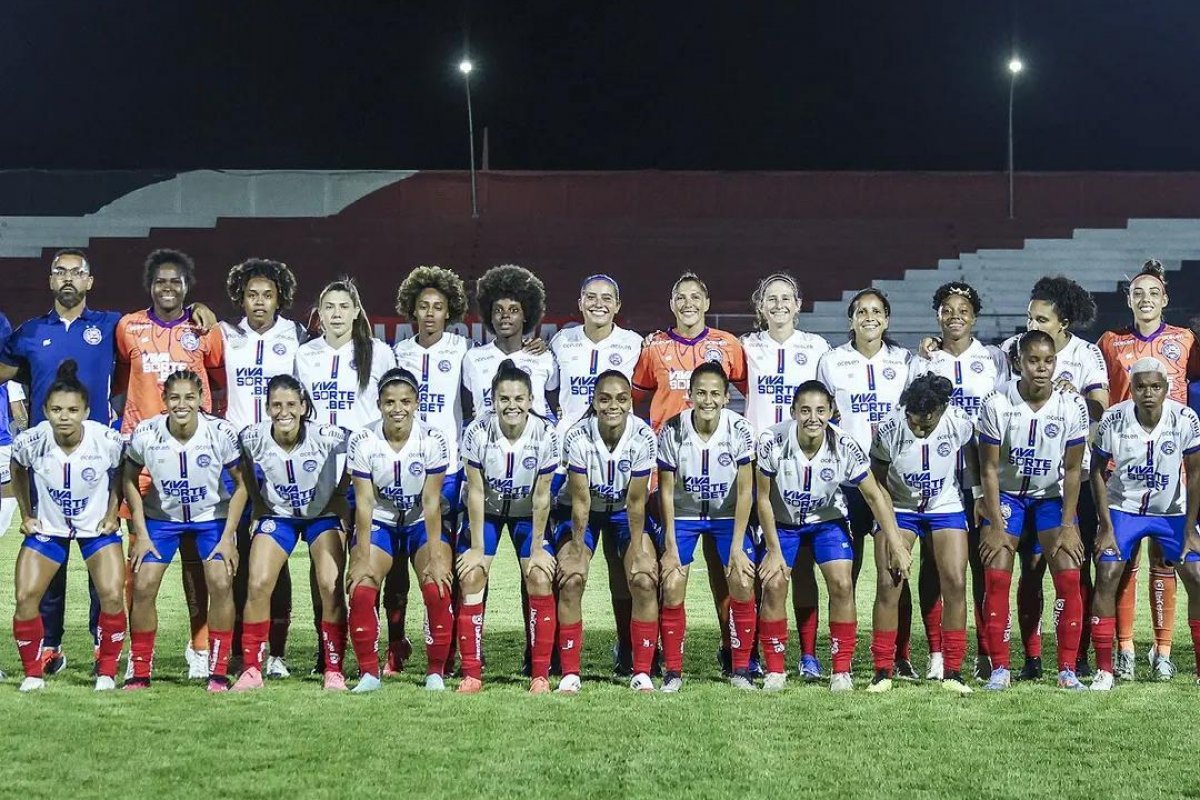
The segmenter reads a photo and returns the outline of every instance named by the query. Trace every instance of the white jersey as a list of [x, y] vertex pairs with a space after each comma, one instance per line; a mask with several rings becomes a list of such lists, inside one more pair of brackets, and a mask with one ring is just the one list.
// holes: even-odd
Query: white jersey
[[1173, 400], [1165, 399], [1160, 421], [1153, 431], [1148, 431], [1137, 421], [1134, 400], [1124, 401], [1108, 409], [1098, 425], [1094, 447], [1099, 458], [1113, 462], [1114, 468], [1107, 483], [1109, 508], [1144, 515], [1181, 515], [1185, 513], [1186, 484], [1182, 481], [1184, 457], [1200, 451], [1200, 420], [1193, 410]]
[[[1065, 380], [1071, 383], [1079, 393], [1084, 395], [1096, 389], [1108, 389], [1109, 384], [1107, 369], [1102, 352], [1098, 346], [1072, 334], [1064, 348], [1057, 352], [1055, 369], [1053, 376], [1054, 381]], [[1017, 335], [1005, 340], [1001, 347], [1004, 353], [1008, 353], [1013, 343], [1019, 339]]]
[[132, 462], [145, 467], [151, 479], [151, 484], [143, 499], [145, 518], [175, 522], [203, 522], [226, 518], [230, 494], [222, 479], [223, 470], [237, 468], [241, 456], [237, 433], [231, 422], [200, 413], [196, 431], [187, 442], [180, 442], [168, 431], [168, 414], [162, 414], [141, 422], [131, 435], [127, 455]]
[[84, 420], [81, 443], [68, 456], [56, 442], [50, 421], [44, 421], [18, 435], [12, 444], [12, 459], [29, 470], [35, 488], [40, 535], [56, 537], [95, 538], [107, 511], [112, 481], [118, 480], [115, 474], [121, 460], [123, 445], [121, 435], [103, 424], [89, 420]]
[[1001, 492], [1032, 498], [1055, 498], [1060, 496], [1065, 453], [1070, 446], [1085, 444], [1088, 435], [1089, 423], [1085, 402], [1081, 396], [1072, 392], [1055, 390], [1039, 410], [1033, 411], [1018, 393], [1019, 381], [1013, 381], [1002, 390], [993, 393], [985, 398], [977, 424], [980, 444], [998, 445], [1000, 449], [999, 486]]
[[935, 429], [925, 438], [918, 439], [908, 425], [904, 406], [898, 407], [879, 425], [870, 452], [870, 458], [888, 464], [886, 486], [896, 510], [920, 513], [939, 514], [960, 512], [964, 510], [957, 476], [961, 449], [971, 441], [974, 434], [973, 421], [962, 408], [952, 405], [947, 408]]
[[468, 425], [463, 437], [461, 452], [464, 462], [482, 473], [485, 489], [485, 515], [509, 518], [527, 518], [532, 516], [532, 492], [539, 477], [553, 472], [559, 463], [559, 444], [553, 425], [546, 419], [530, 414], [524, 431], [514, 444], [501, 432], [496, 414], [488, 411]]
[[372, 519], [391, 526], [410, 526], [423, 519], [422, 493], [428, 476], [446, 472], [449, 462], [447, 440], [442, 431], [419, 420], [415, 420], [407, 440], [398, 452], [384, 439], [381, 420], [351, 434], [347, 446], [347, 468], [353, 477], [371, 480], [374, 487], [375, 507]]
[[314, 419], [319, 422], [351, 429], [363, 427], [379, 418], [377, 382], [387, 370], [396, 366], [394, 353], [384, 342], [373, 338], [371, 369], [365, 390], [360, 391], [358, 371], [355, 366], [353, 340], [336, 349], [330, 346], [323, 336], [301, 345], [296, 354], [296, 377], [309, 391], [314, 407]]
[[[657, 455], [657, 446], [654, 433], [648, 424], [631, 413], [627, 418], [624, 432], [615, 447], [610, 450], [601, 437], [596, 416], [588, 416], [571, 426], [562, 445], [564, 464], [568, 472], [587, 476], [590, 488], [591, 511], [610, 513], [625, 510], [628, 487], [632, 479], [649, 476], [654, 468]], [[557, 501], [560, 506], [571, 507], [570, 478], [560, 489]]]
[[296, 353], [304, 339], [304, 330], [298, 323], [278, 316], [274, 325], [262, 334], [255, 332], [244, 317], [236, 326], [222, 321], [220, 328], [224, 341], [227, 406], [225, 417], [238, 431], [247, 426], [267, 419], [266, 406], [267, 386], [271, 378], [281, 374], [294, 374]]
[[854, 439], [864, 453], [869, 450], [875, 428], [899, 401], [900, 396], [907, 384], [909, 375], [910, 352], [903, 348], [885, 345], [871, 358], [867, 358], [856, 350], [850, 341], [829, 351], [822, 356], [818, 367], [817, 379], [833, 392], [839, 416], [838, 427]]
[[758, 470], [773, 479], [771, 501], [777, 525], [792, 527], [845, 518], [847, 512], [841, 484], [858, 485], [868, 475], [869, 461], [864, 450], [848, 435], [835, 426], [827, 425], [824, 443], [812, 460], [805, 455], [796, 438], [796, 421], [790, 420], [770, 428], [759, 436], [757, 444]]
[[304, 439], [290, 451], [285, 451], [272, 437], [270, 420], [246, 428], [239, 434], [242, 452], [262, 471], [261, 493], [271, 515], [312, 519], [322, 516], [340, 481], [339, 458], [345, 455], [348, 431], [340, 427], [305, 421]]
[[693, 410], [688, 409], [667, 421], [660, 431], [658, 443], [658, 465], [660, 469], [675, 473], [674, 498], [675, 518], [682, 519], [732, 518], [735, 512], [737, 496], [737, 476], [740, 466], [751, 463], [755, 454], [754, 434], [747, 420], [726, 408], [722, 410], [714, 432], [706, 442], [697, 432], [692, 422]]
[[492, 409], [492, 380], [503, 360], [512, 359], [515, 365], [530, 376], [532, 392], [532, 410], [543, 417], [551, 416], [545, 393], [559, 387], [558, 369], [553, 355], [549, 351], [534, 355], [522, 350], [511, 354], [504, 354], [493, 342], [470, 349], [465, 356], [463, 366], [463, 384], [472, 394], [474, 412], [476, 419]]
[[932, 373], [947, 378], [953, 385], [952, 404], [964, 410], [972, 420], [976, 420], [984, 397], [1008, 383], [1011, 375], [1007, 356], [997, 347], [983, 344], [975, 338], [961, 355], [956, 357], [943, 350], [934, 351], [929, 358], [913, 357], [910, 366], [910, 380], [927, 373]]
[[804, 382], [816, 378], [820, 357], [830, 349], [828, 342], [819, 335], [796, 331], [783, 343], [776, 342], [767, 331], [759, 331], [741, 336], [741, 343], [745, 352], [747, 365], [746, 419], [757, 433], [790, 418], [791, 403], [797, 387]]
[[429, 348], [420, 345], [416, 336], [396, 343], [394, 350], [397, 365], [411, 371], [420, 383], [419, 410], [421, 419], [442, 432], [449, 450], [449, 470], [456, 473], [459, 469], [458, 442], [463, 428], [461, 394], [464, 357], [470, 347], [470, 340], [457, 334], [444, 331], [441, 338]]
[[600, 342], [593, 342], [584, 332], [584, 326], [576, 325], [559, 330], [552, 339], [549, 346], [559, 371], [559, 401], [561, 412], [559, 427], [560, 439], [565, 439], [566, 430], [583, 418], [592, 401], [595, 378], [607, 370], [617, 370], [630, 379], [641, 351], [642, 338], [639, 334], [614, 325], [612, 332]]

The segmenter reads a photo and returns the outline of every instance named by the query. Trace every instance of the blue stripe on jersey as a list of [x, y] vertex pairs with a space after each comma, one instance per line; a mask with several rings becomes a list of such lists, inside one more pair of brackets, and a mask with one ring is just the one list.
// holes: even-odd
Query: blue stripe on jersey
[[285, 463], [285, 469], [288, 482], [294, 484], [296, 481], [293, 462], [289, 459]]
[[63, 488], [67, 490], [71, 489], [71, 471], [70, 462], [63, 463]]
[[876, 385], [874, 368], [872, 364], [866, 364], [867, 375], [868, 391], [876, 391]]
[[340, 355], [335, 355], [332, 360], [330, 370], [330, 379], [337, 379], [339, 371]]
[[1146, 466], [1152, 470], [1155, 465], [1155, 442], [1151, 440], [1147, 442]]
[[393, 464], [393, 485], [398, 487], [401, 486], [403, 477], [403, 472], [401, 463], [398, 461]]
[[515, 455], [509, 452], [506, 456], [506, 479], [512, 479], [515, 466]]
[[188, 462], [186, 452], [179, 452], [179, 465], [180, 477], [185, 480], [188, 476]]
[[262, 366], [264, 355], [264, 341], [260, 339], [256, 342], [255, 363], [256, 366]]
[[1036, 445], [1038, 428], [1038, 423], [1037, 419], [1031, 419], [1030, 422], [1028, 437], [1028, 446], [1033, 447]]
[[924, 443], [921, 447], [921, 467], [923, 471], [930, 471], [929, 445]]
[[963, 383], [963, 379], [961, 363], [957, 359], [954, 363], [954, 385], [961, 387]]
[[802, 488], [805, 493], [810, 493], [812, 486], [812, 470], [811, 466], [804, 466]]
[[599, 355], [597, 350], [593, 350], [590, 355], [589, 368], [589, 375], [595, 376], [597, 373], [599, 362]]
[[777, 348], [777, 375], [783, 375], [786, 365], [785, 356], [785, 352], [783, 348]]
[[702, 450], [701, 469], [701, 476], [708, 476], [709, 472], [709, 450]]
[[422, 385], [427, 385], [429, 378], [429, 356], [427, 353], [422, 355], [421, 374], [421, 379]]

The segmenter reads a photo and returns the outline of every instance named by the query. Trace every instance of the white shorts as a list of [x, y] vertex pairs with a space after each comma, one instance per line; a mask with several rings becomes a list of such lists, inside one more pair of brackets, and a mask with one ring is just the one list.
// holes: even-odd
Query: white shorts
[[11, 449], [11, 445], [0, 446], [0, 484], [5, 485], [9, 484], [11, 479], [10, 471]]

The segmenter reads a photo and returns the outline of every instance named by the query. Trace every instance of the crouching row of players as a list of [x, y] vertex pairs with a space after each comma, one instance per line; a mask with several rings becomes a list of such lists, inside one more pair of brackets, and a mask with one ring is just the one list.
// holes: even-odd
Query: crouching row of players
[[[156, 623], [153, 598], [182, 536], [196, 536], [210, 577], [210, 691], [226, 691], [233, 618], [234, 527], [244, 507], [256, 518], [242, 637], [244, 669], [233, 690], [259, 688], [271, 593], [282, 565], [301, 538], [308, 544], [319, 589], [326, 689], [346, 689], [343, 665], [348, 635], [361, 671], [355, 692], [379, 688], [377, 592], [395, 557], [411, 556], [426, 606], [427, 689], [441, 689], [456, 631], [465, 693], [481, 690], [484, 601], [491, 562], [506, 531], [518, 553], [530, 610], [531, 693], [548, 692], [550, 660], [557, 646], [563, 674], [559, 692], [580, 691], [581, 603], [591, 556], [602, 536], [613, 537], [633, 602], [633, 689], [652, 692], [651, 665], [661, 641], [664, 692], [681, 689], [687, 574], [700, 537], [712, 537], [728, 572], [734, 685], [751, 690], [750, 655], [757, 640], [766, 665], [765, 690], [785, 686], [788, 582], [799, 551], [809, 547], [828, 585], [833, 691], [848, 691], [858, 625], [852, 578], [853, 548], [840, 485], [856, 485], [878, 521], [872, 651], [876, 672], [868, 691], [890, 689], [900, 594], [917, 537], [930, 546], [942, 584], [944, 687], [965, 694], [967, 511], [978, 518], [986, 573], [985, 629], [995, 667], [987, 688], [1009, 686], [1006, 633], [1012, 560], [1022, 532], [1034, 529], [1052, 570], [1058, 603], [1059, 685], [1083, 689], [1073, 672], [1083, 612], [1078, 569], [1086, 556], [1074, 519], [1089, 421], [1081, 398], [1052, 388], [1055, 348], [1047, 335], [1032, 331], [1019, 341], [1018, 380], [984, 400], [977, 429], [951, 401], [950, 381], [926, 374], [910, 384], [896, 413], [879, 425], [869, 456], [830, 422], [836, 412], [829, 389], [815, 380], [800, 386], [792, 400], [792, 419], [755, 437], [744, 419], [727, 409], [729, 383], [719, 365], [703, 364], [690, 377], [691, 408], [669, 422], [658, 437], [633, 413], [629, 380], [616, 371], [599, 375], [588, 415], [567, 432], [561, 450], [552, 423], [530, 412], [533, 398], [528, 374], [506, 361], [493, 378], [494, 409], [467, 426], [458, 455], [443, 433], [418, 419], [419, 382], [404, 369], [392, 369], [378, 381], [381, 421], [354, 433], [314, 423], [305, 390], [290, 376], [275, 377], [268, 388], [269, 419], [236, 436], [227, 422], [200, 414], [200, 380], [186, 371], [169, 377], [163, 393], [168, 413], [140, 425], [125, 453], [124, 482], [133, 517], [131, 558], [135, 573], [131, 631], [132, 689], [149, 685]], [[112, 688], [126, 627], [122, 599], [124, 568], [117, 527], [121, 441], [101, 425], [86, 421], [88, 397], [67, 362], [46, 402], [46, 420], [14, 443], [14, 479], [26, 537], [17, 565], [14, 633], [26, 672], [22, 690], [41, 689], [39, 599], [72, 538], [78, 540], [102, 602], [98, 689]], [[1131, 368], [1134, 399], [1109, 409], [1098, 428], [1092, 467], [1100, 517], [1098, 582], [1093, 604], [1098, 670], [1092, 689], [1111, 689], [1115, 596], [1123, 562], [1140, 538], [1154, 537], [1178, 566], [1192, 598], [1200, 600], [1200, 541], [1194, 525], [1200, 500], [1200, 421], [1190, 409], [1166, 399], [1166, 369], [1146, 358]], [[466, 524], [456, 543], [443, 522], [444, 498], [458, 496], [458, 480], [446, 470], [460, 456], [465, 465]], [[646, 523], [651, 477], [658, 468], [659, 525]], [[550, 484], [560, 462], [569, 475], [555, 502]], [[347, 549], [344, 531], [350, 531], [348, 608], [342, 588]], [[153, 483], [142, 499], [135, 488], [143, 466]], [[36, 475], [37, 513], [31, 504], [30, 473]]]

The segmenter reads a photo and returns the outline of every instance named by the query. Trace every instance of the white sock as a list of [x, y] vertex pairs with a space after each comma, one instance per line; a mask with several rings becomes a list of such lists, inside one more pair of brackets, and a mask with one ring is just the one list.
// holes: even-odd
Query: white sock
[[15, 514], [18, 508], [17, 502], [15, 498], [8, 497], [0, 498], [0, 536], [3, 536], [7, 532]]

